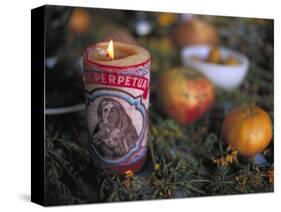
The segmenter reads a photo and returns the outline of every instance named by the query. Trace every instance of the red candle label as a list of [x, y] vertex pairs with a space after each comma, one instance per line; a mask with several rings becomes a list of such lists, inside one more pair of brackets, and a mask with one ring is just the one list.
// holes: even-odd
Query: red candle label
[[116, 67], [98, 64], [90, 61], [84, 57], [84, 71], [83, 75], [86, 91], [86, 106], [89, 135], [89, 152], [92, 158], [99, 161], [105, 166], [119, 173], [124, 172], [129, 169], [136, 171], [140, 168], [146, 153], [146, 149], [148, 125], [149, 84], [150, 76], [150, 59], [143, 63], [126, 67]]

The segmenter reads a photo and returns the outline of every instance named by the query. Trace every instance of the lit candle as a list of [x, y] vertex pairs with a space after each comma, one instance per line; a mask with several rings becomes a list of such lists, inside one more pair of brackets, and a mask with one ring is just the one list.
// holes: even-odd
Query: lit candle
[[87, 48], [84, 53], [84, 68], [83, 77], [86, 93], [86, 104], [87, 120], [89, 135], [89, 151], [91, 158], [98, 162], [101, 166], [109, 169], [118, 174], [122, 174], [129, 170], [136, 172], [140, 169], [145, 159], [148, 127], [149, 84], [150, 78], [150, 55], [147, 50], [139, 46], [110, 41], [96, 44]]
[[109, 60], [113, 60], [114, 59], [114, 55], [113, 42], [111, 39], [108, 45], [107, 52], [107, 57]]

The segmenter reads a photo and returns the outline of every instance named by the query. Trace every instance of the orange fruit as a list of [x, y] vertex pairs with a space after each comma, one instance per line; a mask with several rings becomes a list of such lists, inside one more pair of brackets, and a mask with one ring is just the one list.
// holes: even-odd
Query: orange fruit
[[221, 55], [219, 47], [215, 47], [211, 48], [208, 55], [207, 62], [219, 64], [221, 60]]
[[222, 134], [230, 146], [236, 148], [241, 155], [248, 156], [253, 156], [263, 151], [267, 147], [270, 142], [272, 138], [272, 123], [269, 114], [262, 109], [256, 106], [240, 106], [231, 111], [225, 118], [223, 122], [222, 130]]
[[69, 22], [69, 26], [68, 24], [70, 30], [76, 33], [81, 34], [86, 32], [90, 30], [89, 29], [91, 24], [91, 18], [87, 11], [85, 9], [81, 8], [75, 8], [72, 12]]
[[239, 62], [235, 57], [231, 56], [227, 58], [224, 62], [225, 65], [238, 65], [239, 63]]

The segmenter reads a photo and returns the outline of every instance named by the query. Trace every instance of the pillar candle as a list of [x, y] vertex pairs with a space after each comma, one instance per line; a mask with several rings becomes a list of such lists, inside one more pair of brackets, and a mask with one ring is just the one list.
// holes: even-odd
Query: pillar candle
[[117, 174], [122, 174], [129, 170], [136, 172], [140, 170], [145, 160], [147, 149], [148, 119], [149, 93], [150, 71], [150, 64], [151, 58], [149, 52], [145, 49], [139, 46], [116, 42], [100, 42], [85, 49], [83, 59], [84, 70], [83, 73], [83, 79], [85, 87], [86, 103], [86, 112], [89, 137], [88, 148], [90, 157], [99, 164], [102, 168], [106, 168]]

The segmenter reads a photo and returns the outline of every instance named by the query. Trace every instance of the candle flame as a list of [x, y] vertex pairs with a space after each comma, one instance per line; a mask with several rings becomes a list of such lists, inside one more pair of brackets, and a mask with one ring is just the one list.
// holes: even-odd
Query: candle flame
[[114, 55], [113, 42], [114, 41], [110, 40], [107, 51], [107, 57], [112, 60], [113, 58], [114, 60]]

